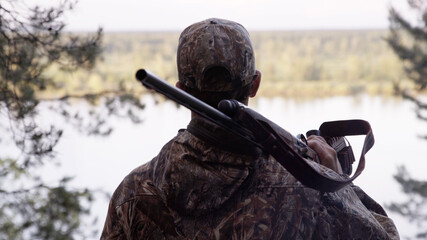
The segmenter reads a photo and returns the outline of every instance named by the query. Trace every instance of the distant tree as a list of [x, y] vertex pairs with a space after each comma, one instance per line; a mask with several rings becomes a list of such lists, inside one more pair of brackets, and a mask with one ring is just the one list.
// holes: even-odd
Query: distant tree
[[46, 183], [36, 170], [54, 156], [54, 149], [62, 134], [61, 126], [57, 126], [53, 123], [46, 127], [37, 120], [40, 101], [58, 102], [56, 110], [80, 129], [84, 129], [91, 134], [108, 134], [112, 130], [105, 126], [105, 120], [100, 113], [89, 113], [91, 121], [87, 124], [80, 113], [68, 110], [67, 101], [71, 98], [83, 99], [95, 104], [101, 96], [109, 114], [122, 114], [120, 103], [131, 103], [126, 114], [136, 121], [140, 120], [132, 113], [133, 108], [144, 108], [135, 96], [126, 92], [123, 87], [115, 90], [107, 90], [97, 93], [69, 94], [48, 99], [40, 97], [47, 91], [53, 92], [63, 86], [58, 85], [55, 79], [44, 74], [49, 67], [56, 66], [61, 70], [70, 72], [80, 69], [92, 69], [101, 53], [102, 30], [98, 29], [97, 33], [86, 36], [64, 33], [65, 23], [63, 19], [64, 13], [74, 8], [75, 2], [70, 0], [55, 1], [58, 5], [52, 7], [30, 6], [23, 0], [1, 0], [0, 5], [0, 119], [8, 119], [0, 122], [1, 131], [10, 132], [16, 145], [22, 153], [18, 159], [10, 158], [0, 151], [0, 239], [83, 239], [87, 234], [82, 228], [83, 216], [90, 213], [90, 204], [93, 200], [93, 192], [87, 189], [74, 189], [69, 186], [70, 177], [65, 176], [56, 183]]
[[[421, 92], [426, 89], [427, 85], [427, 2], [423, 0], [408, 0], [409, 6], [416, 12], [418, 19], [418, 23], [411, 23], [399, 14], [396, 9], [390, 8], [389, 12], [390, 28], [390, 33], [386, 40], [394, 51], [403, 62], [407, 77], [414, 82], [417, 87], [415, 92], [411, 92], [396, 85], [396, 91], [404, 98], [413, 102], [416, 106], [416, 113], [418, 118], [425, 121], [427, 120], [426, 112], [427, 108], [427, 104], [417, 92]], [[399, 203], [392, 203], [389, 207], [389, 209], [402, 215], [410, 220], [418, 223], [421, 230], [417, 235], [418, 238], [427, 239], [427, 181], [413, 179], [404, 167], [399, 167], [396, 175], [394, 176], [408, 198], [407, 202]], [[427, 135], [422, 137], [427, 140]]]
[[[390, 33], [386, 40], [393, 50], [403, 62], [407, 77], [414, 82], [417, 87], [416, 91], [422, 91], [426, 89], [427, 85], [427, 2], [423, 0], [408, 0], [409, 6], [417, 12], [418, 16], [418, 23], [411, 23], [400, 15], [394, 8], [390, 8], [389, 12], [390, 28]], [[417, 108], [416, 112], [418, 117], [423, 120], [427, 120], [425, 109], [427, 109], [427, 103], [422, 101], [420, 98], [417, 98], [416, 93], [412, 92], [412, 93], [405, 89], [401, 89], [396, 85], [396, 90], [405, 98], [410, 100], [416, 104]]]
[[388, 209], [401, 215], [406, 218], [411, 222], [415, 222], [418, 226], [420, 230], [416, 235], [417, 238], [422, 239], [427, 239], [427, 232], [426, 228], [427, 216], [427, 181], [418, 180], [411, 177], [411, 176], [404, 166], [399, 166], [397, 173], [394, 177], [401, 187], [403, 192], [407, 195], [407, 200], [403, 202], [399, 203], [394, 202], [386, 206]]

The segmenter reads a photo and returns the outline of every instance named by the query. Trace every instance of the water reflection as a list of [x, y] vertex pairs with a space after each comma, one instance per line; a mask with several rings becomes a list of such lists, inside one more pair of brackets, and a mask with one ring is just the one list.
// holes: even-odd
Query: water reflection
[[[392, 177], [398, 165], [405, 164], [413, 177], [423, 179], [427, 164], [424, 160], [427, 153], [427, 142], [419, 139], [417, 135], [427, 132], [425, 123], [417, 120], [411, 103], [389, 98], [362, 96], [356, 97], [338, 97], [300, 101], [278, 98], [269, 99], [265, 98], [259, 98], [255, 101], [251, 102], [250, 106], [294, 134], [303, 133], [308, 130], [318, 128], [322, 122], [343, 119], [363, 119], [369, 121], [372, 127], [376, 141], [375, 145], [367, 155], [366, 169], [355, 182], [380, 203], [388, 203], [392, 200], [398, 201], [403, 199], [403, 195]], [[124, 176], [136, 167], [152, 159], [160, 150], [163, 145], [176, 134], [178, 129], [185, 128], [190, 118], [188, 109], [181, 107], [176, 109], [176, 104], [168, 101], [156, 106], [153, 96], [145, 96], [146, 109], [142, 112], [143, 124], [135, 125], [122, 119], [111, 119], [114, 130], [110, 137], [106, 138], [82, 136], [70, 126], [65, 125], [64, 135], [56, 149], [58, 159], [63, 163], [60, 169], [50, 166], [44, 169], [46, 178], [54, 179], [62, 174], [67, 174], [76, 176], [73, 184], [80, 187], [100, 188], [112, 193]], [[93, 213], [99, 216], [99, 229], [101, 229], [104, 221], [108, 203], [100, 198], [93, 208]], [[411, 235], [415, 229], [403, 219], [390, 213], [402, 235]], [[358, 159], [363, 138], [354, 137], [350, 139]], [[52, 118], [47, 115], [41, 115], [47, 121]]]

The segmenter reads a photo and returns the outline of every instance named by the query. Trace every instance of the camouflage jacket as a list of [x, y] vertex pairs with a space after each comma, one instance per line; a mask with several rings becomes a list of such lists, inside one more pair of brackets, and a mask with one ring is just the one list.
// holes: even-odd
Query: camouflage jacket
[[[193, 119], [187, 130], [181, 130], [175, 138], [165, 145], [157, 157], [132, 171], [123, 181], [114, 193], [110, 202], [108, 213], [101, 239], [305, 239], [399, 239], [398, 233], [392, 220], [388, 218], [382, 207], [356, 186], [348, 186], [334, 193], [324, 193], [305, 187], [271, 157], [259, 153], [243, 143], [238, 143], [237, 139], [200, 119]], [[212, 132], [222, 140], [214, 144], [193, 135], [190, 130], [193, 126]]]

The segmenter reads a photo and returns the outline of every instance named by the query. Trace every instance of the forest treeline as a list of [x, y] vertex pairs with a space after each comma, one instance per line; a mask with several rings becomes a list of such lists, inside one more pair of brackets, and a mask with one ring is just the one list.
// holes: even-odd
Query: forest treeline
[[[361, 93], [378, 94], [393, 94], [393, 83], [404, 81], [405, 77], [402, 64], [389, 47], [384, 39], [388, 34], [388, 30], [343, 30], [339, 31], [294, 31], [250, 32], [254, 47], [257, 67], [263, 73], [262, 84], [260, 94], [266, 97], [274, 96], [293, 97], [344, 95]], [[60, 73], [53, 67], [47, 73], [55, 76], [56, 81], [66, 83], [67, 88], [61, 88], [50, 92], [55, 95], [74, 94], [89, 90], [97, 92], [107, 89], [135, 89], [139, 87], [133, 76], [138, 68], [145, 68], [172, 83], [177, 82], [176, 53], [179, 33], [175, 32], [136, 32], [134, 33], [105, 33], [103, 41], [103, 54], [102, 59], [93, 70], [76, 72], [72, 74], [66, 73]]]

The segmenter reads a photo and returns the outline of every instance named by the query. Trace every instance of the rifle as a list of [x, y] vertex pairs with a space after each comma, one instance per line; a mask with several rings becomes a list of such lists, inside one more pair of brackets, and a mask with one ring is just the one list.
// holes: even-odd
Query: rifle
[[[173, 86], [146, 70], [141, 69], [136, 72], [136, 79], [149, 89], [152, 89], [214, 123], [237, 135], [255, 147], [270, 154], [299, 181], [308, 187], [325, 192], [331, 192], [336, 191], [347, 185], [360, 175], [365, 165], [365, 154], [374, 145], [374, 137], [369, 123], [363, 120], [346, 120], [327, 122], [323, 123], [318, 130], [312, 130], [306, 133], [307, 137], [313, 134], [323, 136], [336, 151], [344, 172], [349, 175], [341, 175], [319, 164], [318, 155], [307, 144], [305, 136], [301, 134], [295, 137], [284, 129], [255, 111], [234, 100], [222, 100], [216, 109], [182, 90]], [[352, 173], [351, 164], [355, 161], [351, 146], [347, 145], [345, 137], [351, 135], [366, 135], [358, 166], [355, 173], [352, 177], [347, 177]]]

